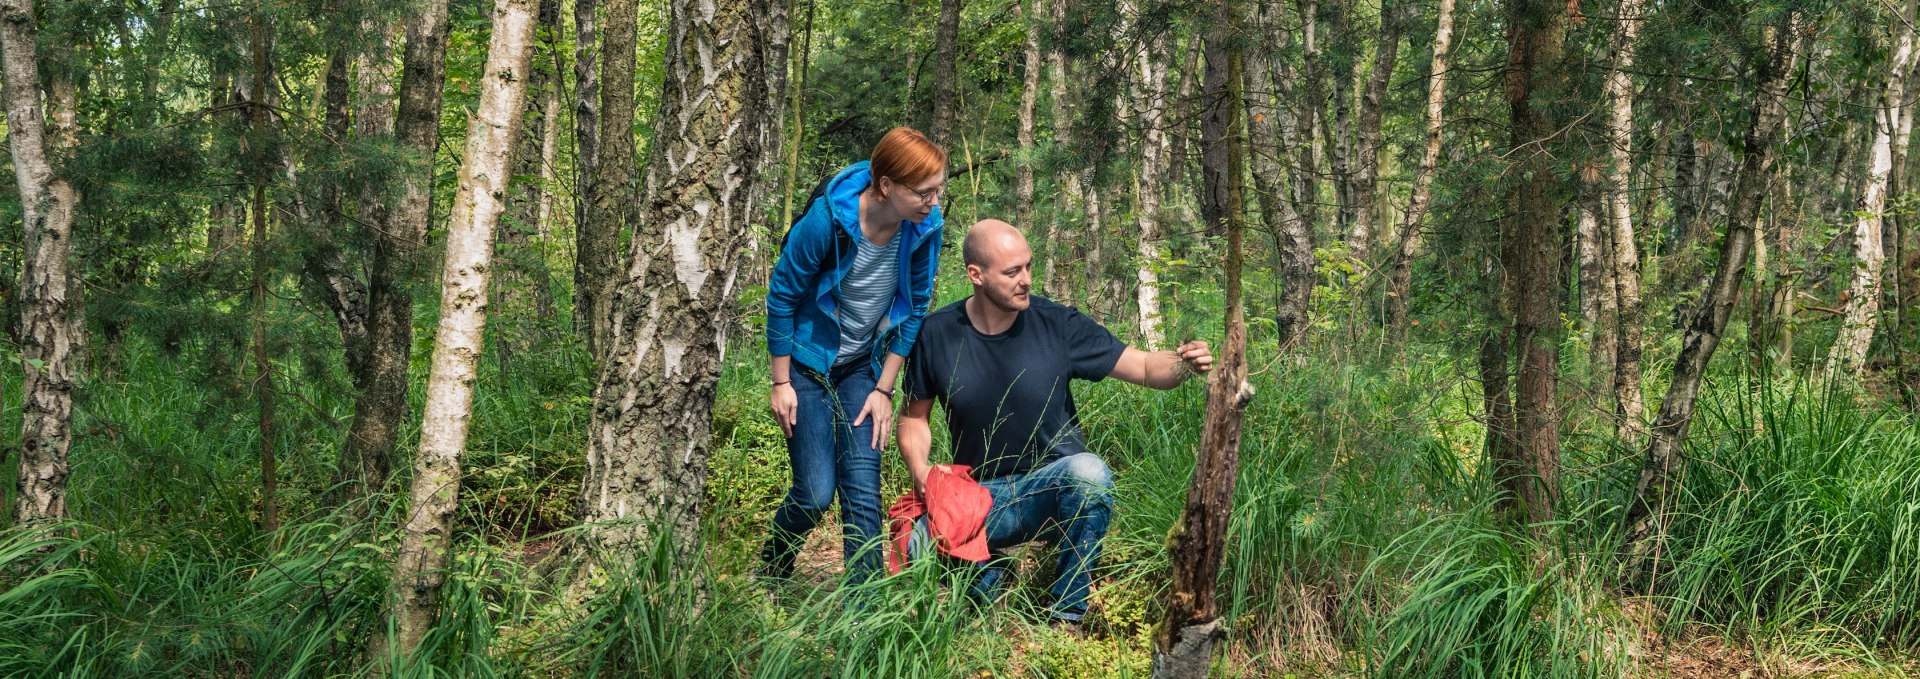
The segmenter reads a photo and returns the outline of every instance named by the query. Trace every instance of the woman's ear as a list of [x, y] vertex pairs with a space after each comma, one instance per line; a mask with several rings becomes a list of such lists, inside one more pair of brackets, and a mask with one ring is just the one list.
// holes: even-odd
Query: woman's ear
[[874, 185], [880, 197], [883, 201], [889, 198], [892, 184], [891, 177], [881, 176], [875, 179]]

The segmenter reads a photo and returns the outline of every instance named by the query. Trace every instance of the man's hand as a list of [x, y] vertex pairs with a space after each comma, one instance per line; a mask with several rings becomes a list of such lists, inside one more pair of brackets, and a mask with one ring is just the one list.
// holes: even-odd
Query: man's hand
[[1194, 340], [1184, 343], [1175, 350], [1181, 360], [1182, 366], [1192, 374], [1199, 375], [1210, 371], [1213, 359], [1209, 346], [1205, 341]]
[[915, 492], [924, 502], [925, 498], [926, 480], [932, 471], [937, 470], [944, 472], [948, 471], [949, 465], [942, 464], [936, 465], [924, 465], [916, 467], [910, 464], [910, 471], [913, 477]]
[[874, 450], [883, 449], [888, 440], [892, 423], [892, 413], [893, 403], [890, 397], [877, 390], [870, 392], [862, 409], [853, 422], [854, 427], [860, 426], [871, 416], [873, 420], [873, 434], [870, 441]]
[[786, 438], [792, 438], [793, 428], [797, 423], [797, 396], [794, 389], [790, 383], [773, 384], [770, 395], [770, 408], [776, 421], [780, 426]]

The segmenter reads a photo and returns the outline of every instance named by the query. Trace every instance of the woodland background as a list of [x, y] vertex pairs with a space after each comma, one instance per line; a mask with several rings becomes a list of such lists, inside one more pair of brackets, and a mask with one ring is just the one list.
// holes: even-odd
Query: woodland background
[[[9, 676], [1168, 676], [1172, 633], [1215, 620], [1225, 633], [1200, 659], [1218, 676], [1542, 677], [1909, 676], [1920, 671], [1920, 368], [1913, 165], [1916, 0], [1119, 0], [410, 0], [4, 0], [0, 17], [11, 191], [0, 196], [0, 232], [6, 523], [0, 533], [0, 673]], [[1223, 359], [1211, 381], [1161, 393], [1104, 383], [1075, 386], [1090, 443], [1116, 467], [1118, 507], [1084, 633], [1066, 634], [1039, 621], [1048, 550], [1025, 550], [1020, 587], [1005, 604], [977, 610], [934, 563], [857, 591], [839, 586], [835, 527], [815, 531], [798, 583], [767, 586], [748, 574], [787, 475], [784, 442], [765, 410], [764, 284], [780, 239], [816, 180], [858, 159], [894, 124], [922, 128], [952, 152], [938, 305], [967, 295], [956, 243], [976, 218], [1008, 218], [1036, 245], [1038, 293], [1079, 307], [1140, 347], [1208, 338]], [[907, 488], [904, 466], [887, 454], [886, 496]]]

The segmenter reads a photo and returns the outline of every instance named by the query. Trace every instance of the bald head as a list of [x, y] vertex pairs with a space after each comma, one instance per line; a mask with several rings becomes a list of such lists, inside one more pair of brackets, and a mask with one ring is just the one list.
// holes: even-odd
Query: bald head
[[975, 223], [969, 229], [963, 242], [963, 263], [987, 269], [1006, 255], [1014, 253], [1026, 253], [1028, 249], [1026, 239], [1014, 226], [1001, 220], [987, 219]]

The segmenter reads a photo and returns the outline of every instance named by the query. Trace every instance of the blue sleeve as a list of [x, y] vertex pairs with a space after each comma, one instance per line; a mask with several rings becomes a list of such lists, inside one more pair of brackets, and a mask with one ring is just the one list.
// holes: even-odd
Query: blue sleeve
[[932, 300], [944, 227], [937, 224], [927, 240], [913, 256], [912, 287], [910, 291], [911, 314], [902, 323], [889, 351], [902, 356], [909, 356]]
[[769, 356], [790, 356], [793, 350], [795, 309], [812, 293], [811, 289], [819, 274], [821, 266], [833, 244], [832, 224], [826, 199], [822, 198], [814, 201], [801, 219], [792, 226], [785, 247], [775, 265], [769, 280], [766, 307], [766, 338]]

